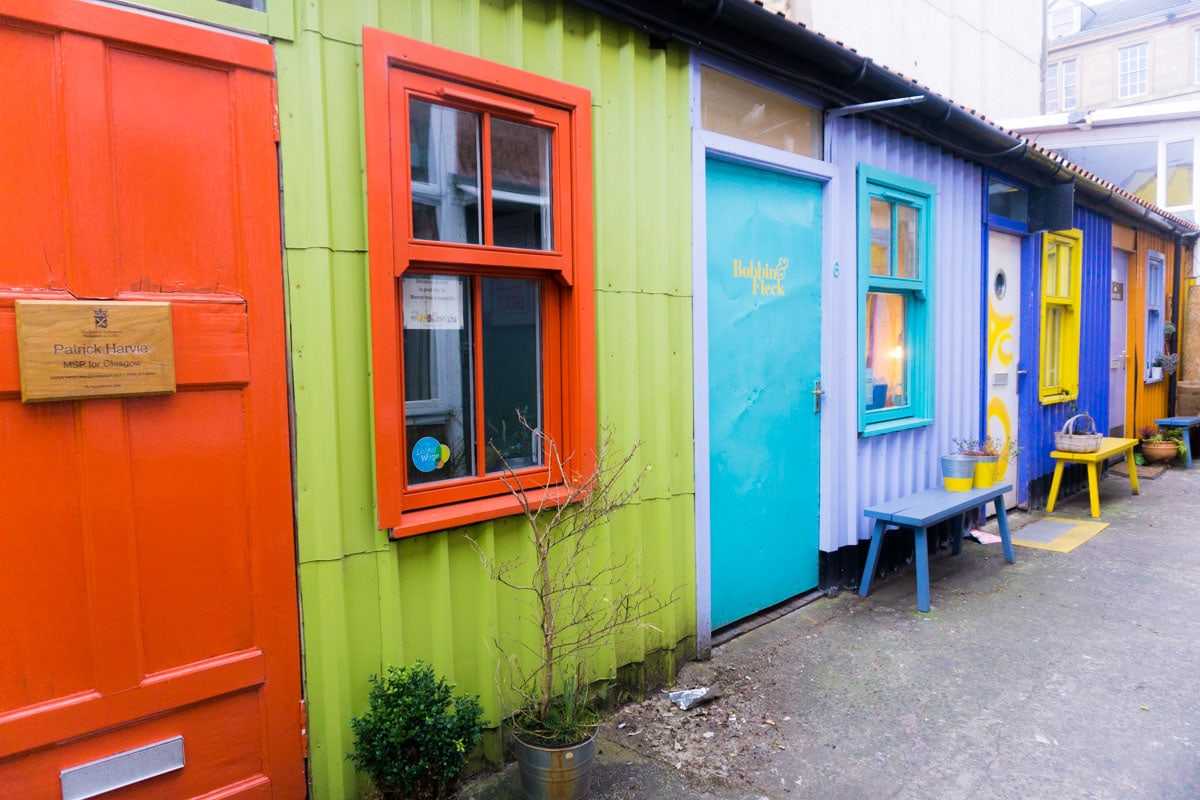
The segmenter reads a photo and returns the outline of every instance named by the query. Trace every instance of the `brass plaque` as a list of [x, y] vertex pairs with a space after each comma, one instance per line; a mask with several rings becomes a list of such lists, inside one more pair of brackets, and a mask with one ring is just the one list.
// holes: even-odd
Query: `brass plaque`
[[29, 402], [172, 393], [176, 390], [171, 306], [166, 302], [112, 301], [56, 301], [16, 300], [15, 309], [22, 402]]

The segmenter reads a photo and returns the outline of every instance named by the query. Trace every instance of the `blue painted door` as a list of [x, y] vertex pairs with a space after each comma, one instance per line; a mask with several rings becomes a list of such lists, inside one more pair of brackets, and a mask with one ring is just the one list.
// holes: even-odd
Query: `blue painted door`
[[712, 626], [718, 628], [816, 587], [818, 580], [819, 422], [812, 393], [820, 369], [821, 184], [809, 179], [710, 157], [706, 164], [710, 497]]

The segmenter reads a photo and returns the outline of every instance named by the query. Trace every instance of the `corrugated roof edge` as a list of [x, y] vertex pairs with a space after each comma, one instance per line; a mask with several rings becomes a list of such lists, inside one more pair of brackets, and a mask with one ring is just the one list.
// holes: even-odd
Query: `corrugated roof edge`
[[575, 0], [581, 4], [640, 29], [660, 39], [673, 39], [752, 67], [840, 106], [906, 97], [918, 93], [927, 99], [920, 104], [867, 112], [873, 118], [963, 158], [1039, 187], [1074, 180], [1078, 202], [1103, 214], [1137, 226], [1150, 226], [1178, 237], [1194, 237], [1200, 232], [1197, 225], [1142, 199], [953, 100], [834, 41], [751, 0]]

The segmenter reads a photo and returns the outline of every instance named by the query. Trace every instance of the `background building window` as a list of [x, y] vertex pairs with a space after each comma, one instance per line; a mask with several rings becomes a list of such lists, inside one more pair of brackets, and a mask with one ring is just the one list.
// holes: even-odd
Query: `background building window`
[[1123, 99], [1148, 93], [1148, 46], [1145, 42], [1118, 49], [1118, 97]]
[[1044, 234], [1041, 291], [1041, 325], [1039, 391], [1039, 399], [1044, 404], [1074, 400], [1079, 394], [1079, 346], [1082, 255], [1082, 231], [1072, 230]]
[[1049, 12], [1049, 38], [1053, 40], [1076, 33], [1080, 30], [1081, 20], [1081, 7], [1076, 3], [1072, 3], [1066, 7], [1053, 10]]
[[860, 356], [859, 429], [865, 436], [928, 423], [932, 415], [932, 389], [933, 359], [931, 293], [934, 186], [864, 165], [859, 166], [858, 208]]
[[1071, 110], [1078, 106], [1077, 76], [1077, 59], [1070, 59], [1065, 61], [1047, 65], [1044, 86], [1045, 112], [1050, 113]]

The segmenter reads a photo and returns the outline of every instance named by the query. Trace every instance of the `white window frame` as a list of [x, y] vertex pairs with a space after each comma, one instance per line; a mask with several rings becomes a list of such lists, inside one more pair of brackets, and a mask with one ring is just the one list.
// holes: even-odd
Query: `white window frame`
[[1060, 109], [1061, 103], [1060, 76], [1061, 70], [1058, 62], [1051, 64], [1047, 64], [1043, 82], [1044, 102], [1044, 109], [1046, 114], [1057, 113]]
[[[1072, 58], [1058, 63], [1059, 69], [1060, 83], [1059, 94], [1061, 98], [1061, 108], [1065, 111], [1073, 110], [1079, 107], [1078, 82], [1078, 59]], [[1069, 66], [1070, 79], [1068, 82], [1068, 67]]]
[[1144, 383], [1154, 383], [1162, 380], [1163, 370], [1152, 365], [1164, 354], [1164, 324], [1166, 316], [1165, 295], [1165, 254], [1150, 249], [1147, 256], [1145, 302], [1146, 310]]
[[[1117, 48], [1117, 93], [1118, 99], [1126, 99], [1149, 94], [1149, 43], [1144, 41]], [[1143, 77], [1136, 82], [1126, 79], [1139, 74]], [[1132, 69], [1126, 68], [1130, 63], [1134, 64]]]
[[1079, 107], [1078, 84], [1078, 58], [1070, 58], [1047, 65], [1043, 84], [1045, 113], [1056, 113], [1075, 109]]

